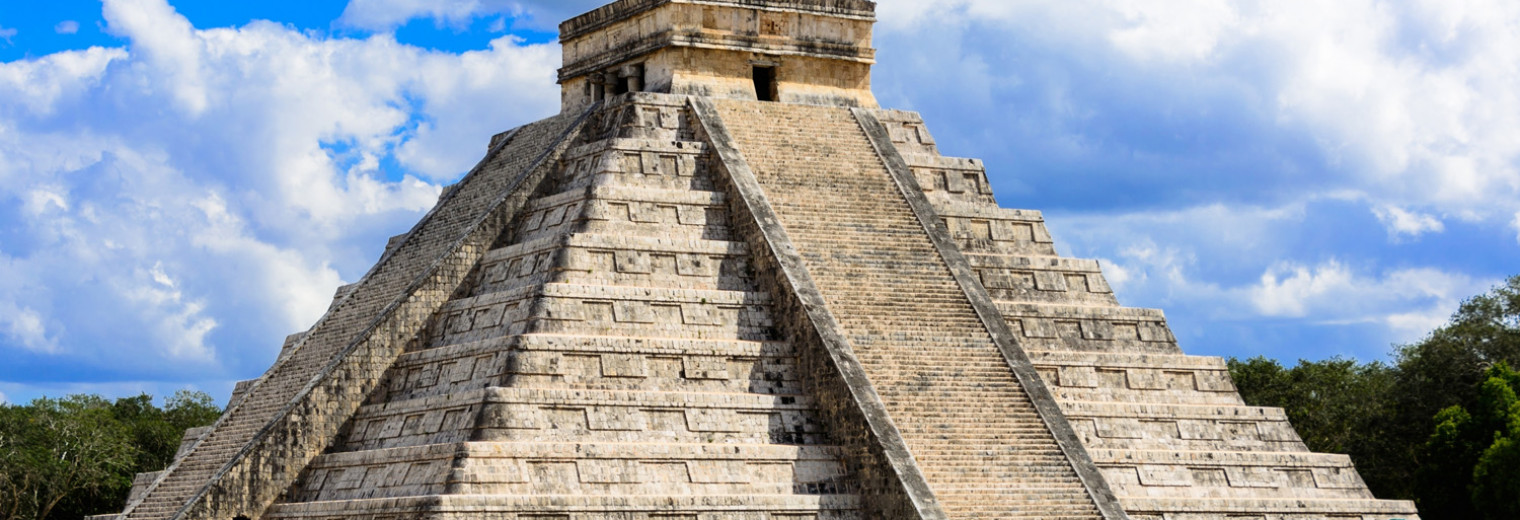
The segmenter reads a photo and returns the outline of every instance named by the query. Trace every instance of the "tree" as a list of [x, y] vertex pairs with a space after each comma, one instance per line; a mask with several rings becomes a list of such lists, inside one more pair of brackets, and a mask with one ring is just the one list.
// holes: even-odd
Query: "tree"
[[211, 424], [221, 412], [204, 393], [179, 392], [167, 400], [164, 408], [154, 407], [152, 396], [142, 395], [109, 402], [97, 396], [73, 396], [62, 399], [39, 399], [26, 406], [0, 405], [0, 520], [76, 519], [88, 515], [120, 511], [136, 473], [164, 469], [172, 460], [185, 429]]
[[1491, 520], [1520, 518], [1520, 405], [1510, 409], [1511, 422], [1508, 427], [1508, 434], [1500, 438], [1484, 452], [1474, 470], [1472, 494], [1473, 504]]
[[19, 423], [8, 429], [7, 436], [14, 444], [8, 455], [5, 479], [13, 498], [8, 501], [10, 518], [48, 518], [59, 504], [71, 496], [90, 495], [120, 485], [134, 464], [135, 449], [112, 414], [108, 403], [98, 397], [72, 396], [62, 399], [38, 399], [31, 404]]
[[1496, 518], [1520, 518], [1502, 499], [1520, 496], [1515, 483], [1519, 482], [1520, 438], [1510, 420], [1503, 386], [1520, 392], [1520, 373], [1494, 370], [1497, 366], [1520, 367], [1520, 279], [1517, 275], [1488, 293], [1466, 300], [1448, 323], [1420, 341], [1396, 348], [1396, 362], [1392, 367], [1378, 363], [1363, 365], [1337, 359], [1313, 363], [1301, 362], [1291, 370], [1264, 358], [1230, 362], [1231, 373], [1245, 401], [1251, 405], [1283, 407], [1308, 446], [1316, 451], [1350, 454], [1371, 490], [1379, 497], [1416, 499], [1426, 520], [1464, 520], [1481, 517], [1480, 511], [1499, 511]]
[[1486, 379], [1478, 386], [1476, 402], [1470, 407], [1452, 406], [1438, 413], [1436, 429], [1425, 446], [1424, 463], [1418, 473], [1422, 491], [1420, 505], [1426, 514], [1435, 518], [1487, 518], [1491, 520], [1511, 520], [1520, 516], [1520, 452], [1515, 441], [1520, 437], [1520, 375], [1503, 362], [1486, 371]]
[[[1487, 293], [1466, 300], [1448, 323], [1417, 343], [1399, 348], [1398, 367], [1395, 401], [1385, 434], [1404, 452], [1390, 454], [1390, 459], [1405, 468], [1420, 468], [1402, 478], [1407, 484], [1399, 496], [1416, 498], [1427, 520], [1478, 518], [1477, 508], [1469, 500], [1474, 467], [1494, 442], [1494, 432], [1508, 429], [1503, 402], [1507, 399], [1499, 386], [1518, 387], [1490, 381], [1496, 376], [1512, 382], [1517, 376], [1511, 371], [1500, 373], [1493, 371], [1497, 366], [1520, 367], [1520, 275]], [[1452, 407], [1457, 407], [1470, 416], [1465, 424]], [[1502, 450], [1489, 458], [1496, 461], [1504, 455]], [[1432, 434], [1432, 416], [1437, 430]]]

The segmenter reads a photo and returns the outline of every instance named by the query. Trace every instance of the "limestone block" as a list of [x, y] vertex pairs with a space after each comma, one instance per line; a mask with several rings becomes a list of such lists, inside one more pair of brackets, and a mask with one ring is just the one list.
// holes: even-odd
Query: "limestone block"
[[1038, 290], [1043, 291], [1064, 292], [1068, 290], [1065, 277], [1062, 273], [1040, 271], [1035, 273], [1035, 285]]
[[1281, 473], [1271, 468], [1248, 466], [1232, 466], [1224, 468], [1228, 478], [1230, 486], [1241, 488], [1275, 488], [1285, 486]]
[[1163, 390], [1168, 388], [1162, 371], [1153, 369], [1130, 369], [1126, 371], [1127, 387], [1131, 389], [1140, 390]]
[[599, 483], [611, 483], [622, 484], [643, 482], [642, 466], [638, 461], [628, 460], [582, 460], [576, 462], [576, 468], [580, 483], [594, 484]]
[[725, 380], [731, 378], [727, 358], [713, 357], [688, 356], [683, 358], [683, 376], [688, 379], [702, 379]]
[[745, 483], [750, 481], [750, 470], [747, 463], [743, 461], [719, 460], [705, 460], [701, 461], [688, 461], [686, 464], [689, 474], [690, 481], [696, 483]]
[[1067, 387], [1086, 388], [1098, 388], [1099, 382], [1096, 371], [1093, 367], [1059, 367], [1059, 386]]
[[1236, 390], [1227, 371], [1199, 371], [1194, 373], [1196, 384], [1196, 389], [1200, 391], [1211, 392], [1235, 392]]
[[650, 376], [646, 357], [640, 355], [607, 354], [601, 356], [601, 376], [606, 377], [632, 377], [641, 378]]
[[688, 429], [693, 432], [737, 432], [742, 431], [738, 414], [734, 410], [711, 409], [686, 409], [685, 414]]
[[1033, 338], [1053, 338], [1060, 337], [1054, 322], [1050, 320], [1030, 318], [1026, 318], [1021, 320], [1023, 324], [1023, 328], [1025, 336]]
[[1181, 439], [1196, 440], [1218, 440], [1223, 438], [1222, 433], [1215, 423], [1209, 421], [1189, 420], [1178, 420], [1177, 425]]
[[1100, 437], [1111, 439], [1140, 439], [1145, 438], [1145, 427], [1139, 419], [1112, 418], [1106, 418], [1096, 421], [1097, 432]]
[[1296, 442], [1301, 440], [1297, 433], [1293, 430], [1292, 426], [1285, 421], [1278, 422], [1262, 422], [1257, 424], [1257, 427], [1263, 440], [1272, 441]]
[[1177, 466], [1141, 465], [1136, 468], [1139, 476], [1139, 481], [1143, 486], [1160, 487], [1190, 487], [1195, 485], [1192, 471], [1185, 467]]

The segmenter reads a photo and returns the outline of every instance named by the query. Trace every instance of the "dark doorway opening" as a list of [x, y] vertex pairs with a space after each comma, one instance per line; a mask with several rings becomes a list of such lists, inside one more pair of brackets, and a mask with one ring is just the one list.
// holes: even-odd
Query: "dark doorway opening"
[[769, 66], [757, 66], [753, 68], [753, 77], [757, 99], [761, 101], [773, 102], [778, 101], [776, 71], [775, 67]]

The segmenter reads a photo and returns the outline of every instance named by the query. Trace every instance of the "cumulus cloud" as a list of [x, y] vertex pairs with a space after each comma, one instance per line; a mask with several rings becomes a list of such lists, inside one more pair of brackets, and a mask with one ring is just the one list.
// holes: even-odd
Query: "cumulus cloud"
[[9, 404], [8, 398], [6, 396], [3, 392], [0, 392], [0, 404]]
[[1520, 240], [1520, 212], [1516, 212], [1514, 219], [1511, 223], [1511, 227], [1515, 229], [1517, 233], [1516, 238], [1518, 243]]
[[8, 45], [12, 44], [12, 38], [18, 34], [18, 30], [14, 28], [7, 28], [0, 25], [0, 40], [2, 40]]
[[1398, 240], [1405, 238], [1414, 238], [1427, 233], [1439, 233], [1445, 230], [1444, 223], [1439, 219], [1431, 215], [1406, 210], [1393, 206], [1381, 206], [1373, 209], [1374, 214], [1385, 226], [1391, 239]]
[[1281, 206], [1256, 207], [1215, 204], [1180, 209], [1133, 212], [1050, 212], [1045, 215], [1057, 240], [1073, 256], [1099, 258], [1122, 304], [1164, 308], [1184, 338], [1184, 348], [1197, 353], [1317, 358], [1331, 352], [1371, 359], [1385, 355], [1388, 344], [1414, 341], [1446, 320], [1463, 299], [1487, 290], [1501, 275], [1465, 273], [1461, 265], [1420, 266], [1386, 256], [1400, 247], [1380, 241], [1358, 241], [1345, 238], [1385, 232], [1385, 223], [1371, 217], [1367, 203], [1352, 193], [1331, 197], [1319, 197]]
[[5, 333], [11, 341], [29, 350], [45, 353], [50, 353], [57, 350], [57, 343], [55, 339], [49, 337], [42, 316], [34, 309], [18, 306], [12, 302], [0, 302], [0, 322], [3, 322]]
[[67, 20], [56, 25], [54, 29], [57, 34], [69, 35], [76, 34], [79, 29], [79, 25], [77, 21]]
[[338, 23], [352, 27], [377, 31], [392, 30], [414, 19], [431, 19], [442, 26], [463, 27], [477, 18], [495, 15], [504, 15], [522, 19], [529, 25], [540, 28], [554, 27], [563, 19], [600, 6], [607, 3], [601, 0], [350, 0]]
[[[1109, 175], [1122, 158], [1137, 189], [1068, 204], [1197, 202], [1222, 197], [1253, 203], [1272, 203], [1310, 191], [1362, 190], [1380, 204], [1424, 208], [1483, 219], [1508, 218], [1520, 197], [1520, 141], [1511, 138], [1520, 128], [1520, 30], [1520, 4], [1501, 0], [1454, 2], [1423, 0], [1393, 4], [1371, 0], [1335, 2], [1232, 2], [1221, 0], [944, 1], [882, 0], [879, 39], [897, 53], [883, 53], [882, 61], [912, 70], [885, 73], [883, 98], [937, 106], [924, 89], [942, 88], [965, 109], [967, 120], [987, 124], [973, 139], [1032, 142], [1027, 150], [1014, 143], [1007, 147], [1036, 164], [1045, 160], [1076, 163], [1074, 175]], [[955, 80], [919, 88], [928, 68]], [[1069, 194], [1041, 184], [1029, 192]]]
[[107, 30], [130, 41], [126, 48], [90, 48], [0, 64], [0, 160], [0, 219], [15, 223], [0, 234], [0, 354], [8, 357], [0, 379], [20, 382], [40, 375], [120, 380], [197, 381], [245, 377], [266, 367], [284, 335], [308, 327], [326, 308], [336, 287], [364, 274], [394, 229], [403, 229], [434, 204], [443, 184], [454, 180], [479, 159], [490, 135], [550, 114], [559, 108], [553, 77], [559, 54], [553, 45], [525, 45], [509, 36], [497, 40], [487, 49], [459, 54], [429, 51], [399, 43], [387, 34], [363, 39], [328, 38], [267, 21], [236, 28], [196, 29], [163, 0], [105, 0]]
[[1493, 284], [1493, 280], [1476, 280], [1468, 276], [1434, 269], [1399, 269], [1377, 276], [1358, 274], [1340, 262], [1332, 260], [1316, 266], [1280, 263], [1263, 273], [1258, 284], [1249, 290], [1250, 300], [1257, 310], [1265, 316], [1298, 318], [1311, 317], [1326, 323], [1379, 322], [1412, 338], [1440, 326], [1465, 298], [1482, 291]]

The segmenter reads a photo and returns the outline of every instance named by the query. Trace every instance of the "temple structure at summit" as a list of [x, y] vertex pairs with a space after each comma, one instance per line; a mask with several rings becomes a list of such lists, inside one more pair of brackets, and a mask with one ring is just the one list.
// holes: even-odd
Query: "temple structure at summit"
[[879, 108], [871, 90], [873, 3], [862, 0], [621, 0], [564, 23], [561, 115], [496, 135], [480, 163], [407, 233], [397, 236], [364, 279], [339, 290], [328, 313], [310, 330], [289, 337], [276, 363], [260, 378], [240, 384], [224, 415], [211, 427], [189, 431], [174, 463], [162, 472], [140, 475], [124, 512], [108, 520], [820, 520], [912, 519], [1175, 520], [1416, 520], [1411, 502], [1375, 500], [1347, 456], [1310, 453], [1280, 409], [1245, 406], [1220, 359], [1183, 355], [1161, 311], [1120, 306], [1096, 261], [1059, 256], [1039, 211], [998, 208], [979, 160], [942, 156], [919, 114]]

